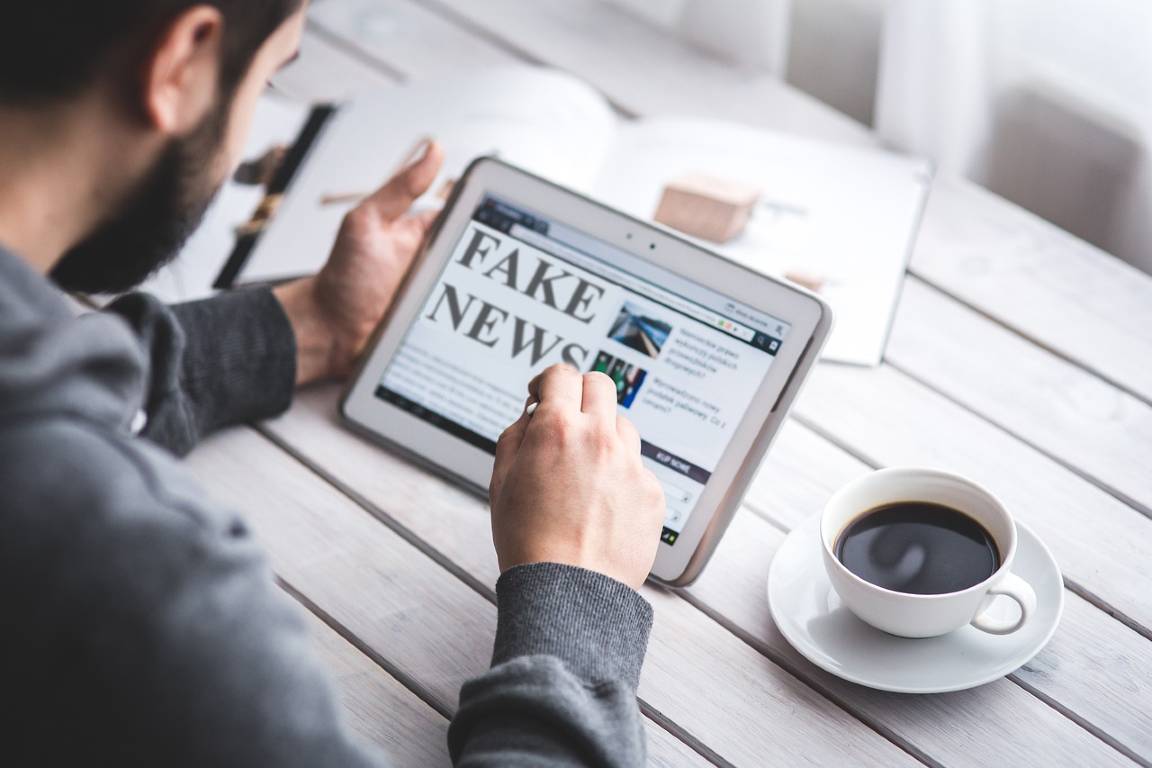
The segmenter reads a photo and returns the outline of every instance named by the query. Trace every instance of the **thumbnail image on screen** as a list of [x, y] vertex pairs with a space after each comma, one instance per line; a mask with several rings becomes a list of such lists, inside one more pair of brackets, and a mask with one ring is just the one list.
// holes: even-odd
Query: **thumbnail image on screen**
[[618, 342], [650, 357], [657, 357], [667, 340], [672, 329], [669, 324], [644, 314], [644, 311], [631, 302], [625, 301], [622, 306], [610, 329], [608, 336]]
[[607, 374], [615, 383], [617, 391], [617, 403], [624, 408], [630, 408], [638, 393], [647, 375], [646, 371], [619, 358], [612, 356], [609, 352], [600, 351], [594, 361], [591, 370]]

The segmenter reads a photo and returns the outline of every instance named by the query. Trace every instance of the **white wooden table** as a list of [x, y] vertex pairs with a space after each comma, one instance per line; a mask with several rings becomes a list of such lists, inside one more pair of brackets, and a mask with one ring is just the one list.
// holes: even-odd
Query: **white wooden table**
[[[653, 764], [664, 765], [1089, 766], [1152, 764], [1152, 279], [1000, 199], [961, 181], [944, 178], [935, 183], [884, 365], [874, 370], [821, 364], [710, 566], [696, 586], [681, 594], [645, 587], [657, 617], [639, 691]], [[463, 680], [487, 668], [495, 624], [494, 585], [498, 572], [484, 503], [339, 427], [335, 415], [336, 387], [301, 392], [291, 412], [274, 422], [221, 434], [189, 458], [210, 493], [248, 515], [268, 550], [284, 588], [314, 615], [318, 646], [343, 685], [348, 712], [357, 729], [389, 750], [398, 765], [446, 765], [445, 731]], [[875, 467], [898, 463], [935, 465], [963, 473], [990, 487], [1048, 543], [1066, 573], [1066, 612], [1056, 637], [1036, 659], [1007, 678], [968, 692], [929, 696], [887, 695], [842, 682], [810, 665], [786, 644], [769, 617], [764, 588], [770, 560], [788, 530], [817, 511], [834, 488]], [[312, 13], [302, 60], [279, 79], [281, 88], [312, 98], [391, 86], [466, 67], [516, 61], [542, 62], [573, 71], [597, 86], [626, 114], [695, 111], [777, 129], [861, 144], [876, 141], [866, 130], [780, 83], [732, 71], [591, 0], [321, 0]]]

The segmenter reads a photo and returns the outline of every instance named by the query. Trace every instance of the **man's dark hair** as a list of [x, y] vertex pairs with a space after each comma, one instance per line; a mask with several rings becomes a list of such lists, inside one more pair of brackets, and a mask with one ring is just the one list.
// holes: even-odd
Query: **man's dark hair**
[[224, 17], [220, 80], [221, 94], [230, 97], [261, 45], [301, 4], [302, 0], [20, 0], [6, 4], [0, 24], [0, 104], [28, 106], [56, 102], [78, 94], [104, 75], [129, 76], [166, 28], [181, 12], [198, 5], [216, 6]]

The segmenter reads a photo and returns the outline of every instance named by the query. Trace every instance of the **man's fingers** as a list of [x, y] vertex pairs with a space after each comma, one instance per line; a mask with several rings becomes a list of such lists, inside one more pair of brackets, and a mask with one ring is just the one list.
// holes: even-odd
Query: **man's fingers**
[[427, 210], [407, 215], [391, 225], [391, 230], [393, 241], [398, 247], [399, 252], [407, 254], [414, 254], [423, 242], [439, 211], [433, 210]]
[[497, 498], [522, 444], [526, 428], [530, 417], [526, 414], [522, 414], [520, 418], [511, 425], [500, 435], [496, 445], [493, 473], [490, 485], [490, 499]]
[[616, 415], [616, 421], [617, 433], [630, 451], [638, 455], [641, 451], [641, 439], [637, 430], [630, 420], [622, 415]]
[[529, 392], [532, 398], [539, 402], [541, 408], [558, 409], [575, 412], [580, 410], [583, 396], [583, 377], [574, 367], [564, 364], [558, 364], [550, 367], [533, 379], [529, 384]]
[[418, 227], [422, 234], [426, 233], [431, 227], [441, 212], [439, 208], [420, 211], [412, 214], [410, 218], [414, 226]]
[[387, 221], [395, 221], [408, 212], [415, 200], [425, 193], [435, 180], [443, 162], [443, 150], [436, 141], [429, 139], [425, 141], [423, 149], [417, 151], [417, 159], [400, 171], [361, 204], [370, 207], [380, 216]]
[[585, 413], [606, 421], [615, 419], [617, 401], [617, 388], [614, 380], [605, 373], [595, 371], [583, 374], [583, 386], [581, 410]]

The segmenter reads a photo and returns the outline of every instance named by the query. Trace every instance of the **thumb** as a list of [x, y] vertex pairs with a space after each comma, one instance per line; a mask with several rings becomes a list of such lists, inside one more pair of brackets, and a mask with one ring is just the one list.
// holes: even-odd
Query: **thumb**
[[419, 153], [417, 159], [395, 174], [391, 179], [361, 203], [371, 209], [387, 222], [393, 222], [405, 214], [416, 200], [427, 191], [436, 178], [443, 163], [443, 150], [435, 140], [427, 139]]

